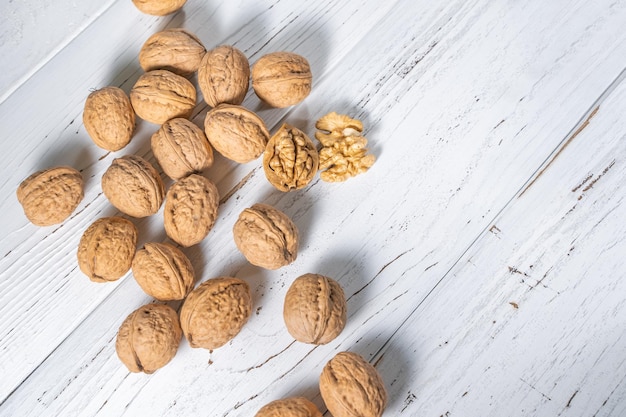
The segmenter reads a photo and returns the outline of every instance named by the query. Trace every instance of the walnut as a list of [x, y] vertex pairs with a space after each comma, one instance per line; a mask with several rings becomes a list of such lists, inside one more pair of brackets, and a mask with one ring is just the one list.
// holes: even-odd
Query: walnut
[[114, 281], [122, 277], [130, 270], [137, 244], [138, 232], [134, 224], [128, 220], [120, 217], [107, 217], [96, 220], [85, 230], [80, 240], [77, 253], [79, 269], [94, 282], [105, 282]]
[[204, 126], [206, 135], [213, 148], [227, 158], [240, 163], [247, 163], [257, 158], [262, 154], [269, 139], [269, 133], [262, 119], [253, 112], [241, 106], [222, 104], [209, 111], [206, 115]]
[[237, 247], [251, 264], [268, 269], [274, 270], [291, 263], [296, 259], [298, 247], [298, 231], [295, 225], [288, 216], [274, 207], [264, 204], [254, 204], [253, 206], [244, 210], [239, 216], [233, 228], [234, 239]]
[[263, 166], [266, 177], [271, 184], [281, 191], [288, 191], [300, 189], [309, 184], [314, 177], [318, 169], [318, 152], [314, 144], [305, 133], [298, 129], [285, 123], [270, 139], [266, 147], [263, 158]]
[[375, 161], [375, 157], [367, 152], [366, 146], [368, 141], [362, 135], [363, 127], [361, 122], [350, 117], [332, 112], [319, 119], [315, 126], [323, 132], [316, 132], [315, 136], [323, 145], [319, 153], [319, 170], [326, 170], [320, 173], [320, 179], [329, 182], [335, 182], [344, 181], [351, 177], [367, 171]]
[[104, 174], [102, 178], [102, 190], [112, 205], [125, 214], [135, 217], [145, 217], [157, 213], [163, 201], [164, 191], [164, 185], [158, 172], [149, 162], [139, 156], [133, 155], [127, 155], [122, 157], [114, 159], [111, 165]]
[[153, 153], [166, 175], [175, 180], [182, 178], [190, 174], [207, 169], [213, 164], [213, 151], [202, 129], [189, 120], [182, 118], [175, 118], [165, 122], [151, 137], [151, 146]]
[[187, 0], [133, 0], [134, 5], [142, 12], [148, 14], [158, 16], [163, 16], [174, 12], [178, 10], [183, 7]]
[[283, 316], [288, 331], [295, 339], [301, 342], [321, 345], [329, 342], [336, 338], [344, 328], [346, 323], [346, 301], [343, 289], [335, 280], [318, 274], [305, 274], [293, 281], [285, 297]]
[[155, 70], [144, 73], [136, 82], [130, 93], [130, 100], [137, 115], [146, 121], [157, 124], [162, 124], [170, 119], [178, 117], [189, 118], [196, 103], [196, 90], [192, 83], [185, 78], [166, 70]]
[[193, 288], [195, 279], [193, 267], [190, 261], [181, 250], [169, 244], [163, 243], [146, 243], [142, 249], [138, 250], [132, 263], [132, 270], [134, 278], [145, 293], [161, 301], [182, 300]]
[[212, 228], [216, 220], [219, 203], [219, 193], [213, 182], [199, 175], [193, 174], [178, 181], [169, 188], [166, 196], [164, 212], [164, 223], [166, 234], [178, 244], [187, 247], [197, 244], [204, 239]]
[[334, 417], [381, 417], [387, 402], [387, 393], [382, 378], [376, 369], [361, 356], [352, 352], [340, 352], [326, 364], [321, 375], [319, 384], [321, 395], [328, 409]]
[[201, 61], [206, 52], [205, 48], [201, 41], [193, 33], [181, 28], [171, 28], [156, 33], [149, 37], [142, 47], [139, 54], [139, 61], [140, 65], [144, 71], [150, 71], [160, 69], [164, 69], [179, 75], [186, 76], [191, 74], [198, 70]]
[[196, 348], [214, 349], [222, 346], [236, 336], [247, 321], [250, 315], [252, 307], [252, 300], [249, 285], [244, 281], [238, 278], [226, 277], [220, 277], [207, 280], [201, 284], [189, 294], [185, 300], [180, 312], [181, 325], [184, 333], [191, 347]]
[[261, 408], [255, 415], [255, 417], [322, 417], [322, 414], [316, 406], [309, 400], [303, 397], [293, 397], [289, 398], [272, 401]]
[[113, 151], [117, 151], [125, 147], [131, 140], [135, 127], [135, 113], [131, 105], [130, 99], [123, 90], [117, 87], [106, 87], [92, 92], [87, 98], [84, 106], [83, 117], [83, 124], [88, 134], [96, 145], [106, 150]]
[[252, 86], [257, 96], [270, 106], [281, 108], [292, 106], [304, 100], [311, 92], [312, 74], [308, 61], [303, 57], [297, 54], [289, 52], [273, 52], [263, 56], [253, 65], [251, 73]]
[[142, 372], [149, 374], [166, 365], [176, 354], [182, 335], [180, 324], [176, 311], [167, 305], [157, 304], [149, 304], [141, 307], [130, 314], [121, 325], [118, 332], [115, 346], [118, 357], [131, 372]]
[[198, 83], [204, 99], [209, 106], [214, 107], [223, 103], [238, 105], [242, 103], [248, 90], [249, 84], [250, 70], [249, 63], [246, 57], [240, 50], [228, 45], [222, 45], [206, 53], [198, 69]]
[[84, 197], [84, 185], [81, 173], [72, 167], [62, 166], [36, 172], [21, 182], [16, 192], [18, 201], [21, 205], [26, 216], [32, 223], [38, 226], [48, 226], [61, 223], [70, 216]]

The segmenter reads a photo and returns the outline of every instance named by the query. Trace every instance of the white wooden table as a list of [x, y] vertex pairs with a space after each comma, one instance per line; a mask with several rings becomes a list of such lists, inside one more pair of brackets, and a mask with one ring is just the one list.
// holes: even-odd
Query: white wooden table
[[[176, 14], [160, 18], [141, 14], [129, 0], [42, 2], [5, 0], [0, 6], [0, 164], [2, 168], [0, 222], [0, 416], [193, 416], [252, 416], [265, 403], [288, 396], [304, 395], [326, 412], [317, 382], [324, 363], [341, 350], [355, 351], [377, 366], [391, 398], [384, 416], [626, 416], [626, 0], [517, 1], [457, 0], [442, 2], [419, 0], [373, 1], [191, 0]], [[295, 51], [310, 60], [314, 76], [313, 92], [303, 103], [288, 109], [269, 109], [250, 91], [243, 105], [259, 112], [272, 132], [285, 120], [313, 135], [315, 119], [333, 110], [362, 120], [377, 162], [368, 173], [336, 185], [316, 180], [305, 190], [284, 194], [269, 186], [259, 160], [241, 166], [219, 156], [206, 176], [217, 183], [222, 199], [216, 226], [201, 244], [186, 250], [201, 281], [224, 274], [243, 278], [252, 286], [254, 302], [253, 316], [235, 339], [217, 350], [191, 349], [184, 339], [174, 360], [153, 375], [130, 374], [114, 354], [117, 329], [129, 312], [153, 300], [142, 292], [130, 273], [115, 283], [94, 284], [77, 269], [76, 250], [82, 232], [94, 219], [117, 213], [101, 193], [100, 178], [115, 157], [133, 152], [154, 161], [148, 139], [158, 126], [139, 120], [133, 142], [120, 152], [108, 153], [91, 143], [82, 124], [83, 102], [91, 90], [115, 84], [128, 92], [141, 73], [137, 58], [141, 45], [153, 33], [167, 27], [184, 27], [196, 33], [209, 49], [221, 44], [235, 44], [253, 63], [263, 54], [279, 50]], [[317, 347], [293, 341], [282, 322], [282, 301], [291, 280], [308, 271], [336, 278], [348, 298], [348, 326], [334, 342]], [[236, 249], [230, 231], [239, 212], [258, 201], [274, 205], [292, 217], [302, 235], [297, 262], [276, 272], [250, 266]], [[61, 225], [41, 228], [28, 223], [14, 194], [20, 182], [34, 171], [57, 165], [72, 165], [86, 178], [85, 197], [73, 215]], [[165, 240], [161, 213], [135, 222], [140, 231], [139, 243]], [[207, 107], [200, 99], [192, 120], [201, 126]]]

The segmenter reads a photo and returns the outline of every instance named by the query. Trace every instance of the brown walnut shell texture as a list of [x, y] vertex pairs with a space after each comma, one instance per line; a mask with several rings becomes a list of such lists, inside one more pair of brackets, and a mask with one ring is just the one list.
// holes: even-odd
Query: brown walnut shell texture
[[375, 367], [358, 354], [351, 352], [340, 352], [326, 364], [320, 377], [320, 391], [323, 399], [328, 409], [334, 417], [381, 417], [387, 404], [387, 393], [382, 378]]
[[142, 372], [149, 374], [166, 365], [175, 355], [179, 346], [182, 333], [177, 313], [170, 306], [159, 304], [149, 304], [141, 307], [130, 314], [124, 321], [119, 329], [115, 346], [118, 357], [131, 372]]
[[133, 276], [145, 293], [161, 301], [182, 300], [193, 288], [195, 281], [193, 266], [188, 258], [180, 249], [165, 243], [146, 243], [142, 249], [138, 250], [132, 263]]
[[150, 71], [160, 69], [167, 70], [179, 75], [186, 76], [191, 74], [197, 71], [206, 52], [206, 50], [200, 39], [194, 34], [182, 28], [171, 28], [156, 33], [150, 36], [143, 45], [139, 54], [139, 61], [140, 65], [144, 71]]
[[202, 241], [208, 234], [216, 221], [219, 202], [219, 193], [215, 184], [206, 178], [195, 174], [193, 174], [180, 180], [171, 186], [166, 195], [164, 211], [164, 226], [167, 235], [177, 243], [185, 247], [194, 245]]
[[207, 104], [212, 107], [225, 103], [230, 104], [238, 105], [242, 103], [249, 88], [250, 68], [247, 57], [240, 50], [229, 45], [221, 45], [212, 50], [208, 51], [203, 58], [198, 70], [198, 81], [199, 87]]
[[137, 81], [130, 92], [130, 100], [137, 115], [146, 121], [157, 124], [162, 124], [170, 119], [180, 117], [189, 118], [196, 103], [196, 90], [192, 83], [183, 77], [166, 70], [155, 70], [144, 73]]
[[319, 164], [318, 152], [314, 144], [308, 136], [300, 130], [285, 123], [270, 139], [266, 147], [263, 158], [263, 166], [266, 177], [271, 184], [279, 190], [286, 192], [303, 188], [311, 182], [317, 172]]
[[117, 87], [106, 87], [90, 93], [85, 102], [83, 114], [83, 123], [87, 132], [95, 144], [101, 148], [111, 151], [117, 151], [125, 147], [131, 140], [135, 127], [135, 113], [133, 109], [129, 98], [123, 90]]
[[284, 108], [300, 103], [310, 94], [312, 83], [312, 74], [308, 61], [300, 55], [289, 52], [274, 52], [262, 56], [252, 67], [251, 75], [253, 88], [257, 96], [264, 102], [273, 107]]
[[187, 0], [133, 0], [134, 5], [142, 12], [148, 14], [156, 16], [164, 16], [168, 14], [172, 13], [178, 10], [183, 7]]
[[238, 278], [228, 277], [218, 277], [206, 281], [201, 284], [188, 295], [180, 311], [180, 317], [182, 329], [191, 347], [196, 348], [214, 349], [222, 346], [235, 337], [240, 331], [249, 318], [252, 307], [251, 295], [249, 285], [244, 281]]
[[165, 122], [151, 137], [151, 147], [154, 155], [166, 175], [173, 179], [177, 180], [195, 172], [200, 172], [210, 167], [213, 163], [214, 158], [212, 149], [202, 129], [187, 119], [181, 118], [175, 118]]
[[264, 151], [270, 135], [263, 120], [255, 113], [241, 106], [222, 104], [207, 112], [204, 125], [206, 135], [213, 148], [227, 158], [239, 163], [247, 163], [259, 157]]
[[271, 206], [259, 203], [243, 210], [233, 228], [234, 239], [237, 247], [250, 263], [267, 269], [274, 270], [291, 263], [296, 260], [299, 241], [299, 235], [297, 227], [289, 217], [279, 210]]
[[137, 218], [146, 217], [156, 213], [162, 204], [164, 195], [164, 185], [158, 172], [149, 162], [137, 155], [128, 155], [114, 159], [111, 165], [103, 175], [102, 180], [102, 188], [103, 192], [113, 206], [124, 213]]
[[322, 414], [314, 403], [303, 397], [291, 397], [270, 402], [261, 408], [255, 415], [255, 417], [322, 417]]
[[345, 327], [347, 314], [346, 309], [346, 301], [343, 289], [335, 280], [318, 274], [305, 274], [293, 281], [285, 296], [283, 315], [287, 329], [292, 336], [300, 342], [320, 345], [328, 343], [337, 337]]
[[48, 226], [61, 223], [69, 217], [84, 197], [84, 184], [82, 176], [76, 169], [66, 166], [62, 166], [40, 171], [34, 173], [21, 182], [16, 192], [18, 201], [22, 206], [25, 215], [32, 223], [38, 226]]
[[77, 252], [78, 264], [82, 272], [95, 282], [107, 282], [114, 281], [122, 277], [130, 270], [135, 253], [138, 235], [137, 227], [129, 220], [119, 217], [108, 217], [98, 219], [89, 226], [82, 235]]

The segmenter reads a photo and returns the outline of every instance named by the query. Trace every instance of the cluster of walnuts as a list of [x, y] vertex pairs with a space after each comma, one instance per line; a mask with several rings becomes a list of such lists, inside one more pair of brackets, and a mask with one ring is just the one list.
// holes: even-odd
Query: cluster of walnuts
[[[341, 181], [367, 170], [375, 160], [367, 151], [361, 122], [333, 112], [317, 121], [319, 149], [302, 130], [285, 123], [271, 136], [262, 118], [241, 105], [251, 84], [256, 96], [272, 107], [287, 107], [300, 103], [311, 91], [312, 74], [306, 58], [291, 52], [274, 52], [261, 57], [251, 68], [245, 55], [231, 45], [222, 45], [208, 51], [195, 35], [184, 29], [169, 29], [153, 34], [140, 50], [139, 61], [145, 73], [140, 76], [128, 95], [118, 87], [106, 87], [92, 92], [86, 100], [83, 115], [84, 128], [97, 146], [110, 151], [122, 150], [132, 139], [137, 117], [160, 126], [151, 137], [151, 149], [162, 171], [175, 182], [166, 190], [159, 171], [149, 162], [136, 154], [116, 157], [101, 178], [102, 191], [111, 204], [128, 217], [141, 218], [156, 214], [164, 203], [164, 228], [169, 239], [182, 248], [199, 244], [215, 225], [219, 203], [218, 187], [200, 173], [213, 165], [213, 150], [238, 163], [247, 163], [263, 155], [263, 169], [270, 184], [284, 192], [306, 187], [320, 169], [323, 181]], [[197, 285], [192, 263], [175, 244], [152, 242], [137, 250], [138, 231], [133, 222], [119, 215], [97, 219], [82, 234], [77, 253], [79, 269], [94, 282], [112, 282], [130, 271], [144, 292], [159, 301], [183, 300], [179, 313], [166, 304], [147, 304], [132, 312], [119, 326], [115, 352], [130, 371], [151, 373], [166, 365], [175, 355], [183, 334], [191, 347], [211, 350], [223, 346], [240, 332], [252, 312], [252, 299], [248, 283], [236, 277], [216, 277]], [[324, 345], [337, 337], [345, 327], [347, 314], [344, 291], [334, 279], [310, 272], [294, 279], [285, 296], [283, 314], [287, 330], [298, 342]], [[387, 400], [383, 381], [374, 367], [356, 353], [341, 352], [328, 362], [320, 378], [320, 392], [333, 416], [381, 416]], [[296, 261], [300, 233], [291, 219], [277, 208], [259, 203], [243, 210], [234, 225], [233, 236], [237, 248], [252, 265], [274, 270]], [[84, 196], [82, 175], [72, 167], [56, 167], [33, 174], [21, 183], [16, 193], [27, 217], [36, 225], [46, 226], [63, 222], [76, 208]], [[309, 400], [298, 397], [275, 401], [258, 410], [257, 417], [281, 416], [318, 417], [322, 414]], [[186, 0], [132, 0], [140, 11], [161, 16], [179, 9]], [[198, 86], [209, 109], [202, 129], [189, 120], [197, 101], [196, 88], [187, 77], [197, 73]]]

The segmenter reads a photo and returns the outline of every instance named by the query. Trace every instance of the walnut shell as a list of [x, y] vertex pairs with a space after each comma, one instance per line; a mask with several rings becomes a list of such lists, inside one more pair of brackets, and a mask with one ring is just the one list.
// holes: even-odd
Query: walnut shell
[[40, 171], [34, 173], [21, 182], [16, 193], [19, 201], [27, 218], [34, 224], [38, 226], [48, 226], [61, 223], [70, 216], [84, 197], [84, 185], [81, 173], [72, 167], [62, 166]]
[[197, 71], [206, 52], [206, 49], [198, 37], [192, 33], [182, 28], [171, 28], [156, 33], [149, 37], [142, 47], [139, 54], [139, 61], [140, 65], [144, 71], [150, 71], [160, 69], [164, 69], [183, 76], [189, 75]]
[[164, 225], [166, 233], [173, 241], [185, 247], [194, 245], [202, 241], [208, 234], [216, 220], [219, 203], [219, 192], [213, 182], [199, 175], [193, 174], [178, 181], [169, 188], [166, 196], [164, 212]]
[[125, 147], [131, 140], [135, 127], [135, 113], [133, 109], [129, 98], [123, 90], [117, 87], [106, 87], [90, 93], [85, 102], [83, 114], [83, 122], [85, 129], [95, 144], [103, 149], [111, 151], [117, 151]]
[[191, 347], [196, 348], [214, 349], [222, 346], [237, 335], [250, 316], [252, 305], [251, 295], [249, 285], [244, 281], [238, 278], [226, 277], [220, 277], [207, 280], [201, 284], [188, 295], [180, 311], [180, 317], [182, 329]]
[[257, 158], [263, 153], [270, 136], [263, 120], [255, 113], [241, 106], [222, 104], [207, 112], [204, 125], [207, 138], [215, 150], [227, 158], [240, 163], [247, 163]]
[[343, 289], [335, 280], [318, 274], [305, 274], [293, 281], [285, 296], [283, 314], [285, 323], [288, 331], [295, 339], [301, 342], [321, 345], [329, 342], [336, 338], [344, 328], [346, 323], [346, 301]]
[[111, 165], [104, 174], [102, 178], [102, 189], [104, 194], [115, 208], [128, 215], [140, 218], [155, 214], [159, 209], [163, 201], [164, 191], [164, 185], [158, 172], [149, 162], [137, 155], [128, 155], [114, 159]]
[[303, 397], [292, 397], [289, 398], [272, 401], [261, 408], [255, 415], [255, 417], [322, 417], [322, 414], [314, 403]]
[[134, 5], [142, 12], [148, 14], [158, 16], [163, 16], [174, 12], [178, 10], [183, 7], [187, 0], [133, 0]]
[[319, 384], [321, 395], [328, 409], [334, 417], [381, 417], [387, 402], [387, 393], [382, 378], [375, 367], [358, 354], [351, 352], [340, 352], [326, 364], [321, 375]]
[[162, 124], [170, 119], [178, 117], [189, 118], [196, 103], [196, 90], [192, 83], [185, 78], [166, 70], [155, 70], [144, 73], [136, 82], [130, 93], [130, 100], [137, 115], [146, 121], [157, 124]]
[[213, 151], [203, 131], [190, 120], [182, 118], [175, 118], [165, 122], [151, 137], [151, 147], [154, 155], [166, 175], [176, 180], [195, 172], [199, 172], [210, 167], [213, 163]]
[[250, 263], [267, 269], [274, 270], [291, 263], [296, 259], [299, 239], [297, 227], [288, 216], [274, 207], [264, 204], [254, 204], [253, 206], [244, 210], [239, 216], [233, 228], [234, 239], [238, 248]]
[[128, 220], [120, 217], [109, 217], [96, 220], [84, 232], [79, 243], [77, 254], [79, 269], [94, 282], [105, 282], [114, 281], [122, 277], [130, 270], [137, 244], [138, 232], [134, 224]]
[[318, 170], [319, 160], [318, 152], [314, 144], [308, 136], [300, 130], [285, 123], [270, 139], [266, 147], [263, 158], [263, 166], [266, 177], [271, 184], [279, 190], [286, 192], [303, 188], [311, 182]]
[[303, 57], [297, 54], [289, 52], [274, 52], [262, 56], [252, 67], [251, 76], [253, 89], [258, 97], [270, 106], [281, 108], [288, 107], [297, 104], [306, 98], [311, 91], [312, 75], [308, 61]]
[[176, 354], [182, 335], [177, 312], [168, 306], [161, 304], [149, 304], [141, 307], [130, 314], [121, 325], [118, 332], [115, 346], [118, 357], [131, 372], [142, 372], [149, 374], [166, 365]]
[[249, 88], [250, 68], [248, 60], [244, 54], [238, 49], [228, 45], [223, 45], [207, 52], [203, 58], [198, 70], [198, 81], [199, 87], [207, 104], [212, 107], [225, 103], [238, 105], [242, 103]]
[[182, 300], [193, 288], [195, 280], [193, 266], [185, 254], [179, 249], [169, 244], [163, 243], [146, 243], [142, 249], [138, 250], [132, 263], [133, 276], [145, 293], [161, 301]]

